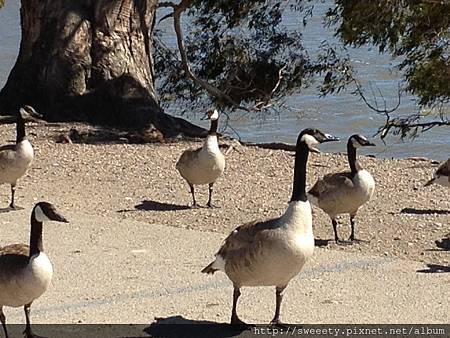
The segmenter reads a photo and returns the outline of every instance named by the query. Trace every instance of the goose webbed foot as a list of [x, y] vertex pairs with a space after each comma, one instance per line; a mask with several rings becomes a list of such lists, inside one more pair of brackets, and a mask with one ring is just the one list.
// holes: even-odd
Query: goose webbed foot
[[348, 241], [350, 241], [351, 244], [362, 243], [368, 243], [371, 241], [356, 238], [354, 237], [350, 237]]
[[196, 202], [194, 205], [193, 203], [190, 207], [190, 209], [200, 209], [201, 208]]
[[234, 326], [238, 326], [244, 328], [250, 328], [255, 326], [251, 324], [248, 324], [240, 319], [237, 315], [236, 316], [232, 316], [230, 323], [230, 325]]
[[339, 245], [346, 246], [354, 244], [352, 241], [348, 240], [342, 240], [338, 238], [338, 239], [335, 240], [336, 244]]
[[270, 326], [274, 326], [276, 327], [285, 329], [288, 328], [288, 325], [281, 322], [282, 321], [278, 318], [274, 318], [270, 323]]
[[41, 336], [33, 333], [31, 330], [31, 329], [28, 328], [23, 331], [23, 333], [25, 338], [46, 338], [45, 336]]
[[210, 203], [212, 202], [208, 202], [207, 205], [208, 208], [215, 209], [221, 208], [222, 207], [217, 205]]
[[12, 211], [23, 210], [24, 208], [17, 205], [13, 203], [10, 203], [8, 207], [9, 210]]

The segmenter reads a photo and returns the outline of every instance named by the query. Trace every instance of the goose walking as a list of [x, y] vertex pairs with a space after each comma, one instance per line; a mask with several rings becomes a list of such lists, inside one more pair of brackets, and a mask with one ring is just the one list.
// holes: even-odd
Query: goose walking
[[296, 149], [293, 188], [292, 197], [286, 210], [280, 218], [251, 222], [238, 227], [227, 237], [216, 255], [216, 259], [201, 271], [205, 273], [212, 274], [219, 270], [225, 272], [232, 282], [234, 287], [231, 320], [231, 324], [245, 324], [237, 315], [237, 304], [241, 287], [246, 286], [275, 286], [276, 294], [276, 306], [272, 324], [280, 324], [280, 308], [284, 291], [290, 280], [300, 272], [307, 259], [312, 256], [314, 248], [314, 239], [312, 227], [312, 214], [305, 190], [306, 184], [306, 173], [309, 151], [319, 151], [313, 146], [320, 143], [339, 140], [316, 129], [305, 129], [298, 136]]
[[338, 224], [336, 219], [338, 215], [346, 213], [350, 214], [351, 234], [349, 239], [351, 242], [358, 241], [355, 237], [355, 217], [358, 210], [361, 206], [371, 199], [375, 188], [375, 182], [372, 176], [368, 171], [363, 169], [357, 160], [356, 155], [356, 149], [360, 147], [369, 146], [375, 146], [375, 144], [370, 142], [363, 135], [355, 134], [348, 139], [347, 146], [347, 152], [350, 172], [331, 173], [318, 180], [312, 188], [308, 192], [308, 198], [312, 204], [318, 207], [328, 214], [332, 221], [335, 238], [336, 243], [349, 243], [340, 240], [337, 231]]
[[219, 148], [217, 137], [218, 120], [219, 116], [217, 109], [211, 109], [206, 113], [205, 117], [211, 120], [210, 130], [202, 147], [195, 150], [189, 149], [183, 152], [176, 165], [176, 168], [189, 185], [192, 196], [194, 208], [198, 206], [195, 198], [194, 185], [198, 185], [209, 184], [209, 196], [207, 204], [208, 207], [213, 207], [212, 201], [213, 185], [223, 172], [225, 167], [225, 158]]
[[34, 157], [33, 147], [26, 137], [25, 128], [26, 119], [42, 118], [31, 106], [25, 106], [20, 109], [17, 116], [16, 129], [16, 143], [0, 146], [0, 183], [6, 183], [11, 185], [11, 201], [9, 205], [10, 209], [16, 209], [15, 200], [15, 192], [18, 179], [23, 176], [31, 165]]
[[450, 187], [450, 157], [448, 160], [440, 164], [436, 170], [433, 176], [433, 178], [428, 181], [424, 186], [429, 186], [433, 184], [438, 184], [445, 187]]
[[33, 337], [30, 322], [30, 307], [33, 301], [42, 295], [47, 289], [52, 278], [53, 272], [52, 265], [48, 257], [44, 252], [42, 234], [43, 222], [48, 221], [54, 221], [67, 223], [67, 220], [57, 212], [56, 208], [52, 204], [45, 202], [39, 202], [34, 207], [31, 214], [31, 227], [30, 242], [29, 246], [24, 244], [15, 244], [6, 246], [0, 249], [0, 318], [6, 338], [8, 337], [6, 322], [6, 318], [3, 312], [3, 306], [16, 307], [24, 306], [26, 321], [26, 328], [24, 332], [26, 337]]

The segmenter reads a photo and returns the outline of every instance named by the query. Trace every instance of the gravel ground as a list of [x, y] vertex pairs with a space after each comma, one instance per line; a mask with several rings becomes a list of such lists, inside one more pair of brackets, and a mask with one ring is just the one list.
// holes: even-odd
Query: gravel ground
[[[19, 183], [16, 195], [18, 205], [28, 208], [37, 200], [49, 200], [63, 209], [101, 216], [129, 218], [150, 223], [215, 232], [227, 233], [240, 224], [251, 220], [281, 215], [290, 196], [294, 158], [290, 152], [252, 147], [235, 146], [227, 155], [225, 173], [216, 183], [213, 201], [222, 208], [214, 209], [188, 209], [191, 199], [188, 187], [175, 168], [175, 164], [182, 151], [188, 147], [199, 147], [200, 143], [183, 141], [171, 143], [137, 144], [98, 142], [67, 144], [54, 141], [60, 133], [65, 134], [73, 126], [82, 131], [94, 129], [80, 124], [32, 125], [28, 127], [29, 138], [35, 149], [35, 161], [28, 173]], [[425, 181], [430, 178], [437, 164], [430, 160], [392, 160], [360, 157], [360, 162], [376, 179], [376, 191], [371, 201], [360, 210], [357, 217], [357, 236], [369, 242], [340, 247], [332, 242], [333, 232], [329, 217], [318, 209], [314, 209], [314, 230], [316, 238], [328, 243], [327, 248], [331, 250], [354, 251], [385, 256], [396, 256], [405, 259], [446, 266], [450, 264], [449, 252], [438, 249], [434, 242], [443, 239], [449, 233], [450, 205], [447, 189], [437, 186], [422, 188]], [[346, 156], [335, 154], [313, 154], [310, 158], [308, 173], [309, 186], [325, 173], [348, 169]], [[13, 125], [0, 126], [0, 138], [2, 145], [16, 138]], [[10, 194], [8, 185], [2, 185], [0, 207], [6, 207], [9, 202]], [[197, 188], [197, 199], [200, 204], [207, 204], [207, 185]], [[349, 236], [348, 219], [346, 215], [339, 220], [344, 226], [339, 228], [340, 236], [344, 238]], [[106, 229], [98, 228], [99, 234]]]

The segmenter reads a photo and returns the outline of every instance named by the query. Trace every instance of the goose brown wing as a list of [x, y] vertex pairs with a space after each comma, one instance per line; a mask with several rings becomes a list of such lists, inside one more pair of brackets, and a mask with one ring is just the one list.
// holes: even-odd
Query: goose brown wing
[[183, 152], [178, 161], [176, 165], [176, 168], [179, 168], [187, 165], [190, 163], [194, 162], [202, 148], [197, 148], [199, 149], [188, 149]]
[[29, 261], [29, 246], [24, 244], [13, 244], [0, 248], [0, 282], [8, 280], [11, 276], [19, 274], [17, 273], [26, 267]]
[[344, 172], [342, 173], [337, 173], [329, 174], [325, 175], [322, 179], [318, 180], [315, 184], [309, 191], [310, 194], [318, 198], [320, 198], [325, 195], [333, 193], [338, 190], [342, 190], [351, 189], [355, 186], [352, 180], [352, 176], [350, 172]]
[[10, 163], [14, 157], [14, 152], [16, 148], [16, 145], [10, 144], [12, 145], [6, 145], [0, 146], [0, 168], [3, 169], [10, 164]]
[[262, 241], [266, 239], [271, 230], [273, 230], [277, 225], [278, 218], [261, 221], [253, 221], [245, 224], [238, 227], [225, 239], [223, 244], [217, 253], [219, 255], [225, 259], [229, 259], [231, 255], [245, 255], [245, 251], [250, 251]]

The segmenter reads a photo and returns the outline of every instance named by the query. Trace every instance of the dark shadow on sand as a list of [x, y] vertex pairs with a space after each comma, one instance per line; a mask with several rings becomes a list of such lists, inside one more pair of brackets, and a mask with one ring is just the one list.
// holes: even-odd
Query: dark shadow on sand
[[218, 323], [209, 321], [195, 320], [187, 319], [181, 316], [171, 316], [173, 317], [161, 318], [155, 318], [155, 322], [145, 329], [143, 330], [152, 337], [171, 338], [175, 338], [184, 337], [188, 338], [193, 337], [214, 337], [218, 338], [235, 337], [252, 337], [252, 332], [250, 327], [240, 326], [232, 326], [227, 323]]
[[450, 266], [446, 266], [434, 264], [427, 264], [427, 267], [429, 268], [425, 269], [417, 270], [417, 272], [422, 273], [450, 273]]
[[430, 209], [422, 209], [408, 208], [404, 208], [399, 212], [407, 214], [424, 215], [433, 214], [446, 215], [450, 214], [450, 210]]
[[14, 209], [10, 207], [0, 208], [0, 213], [4, 213], [17, 211], [25, 209], [22, 207], [16, 206]]
[[190, 209], [190, 207], [186, 205], [179, 205], [162, 202], [148, 200], [144, 200], [139, 204], [135, 206], [135, 209], [143, 211], [171, 211], [186, 210]]
[[330, 239], [321, 239], [315, 238], [315, 246], [320, 247], [324, 247], [328, 246], [329, 242], [330, 242], [334, 241]]

